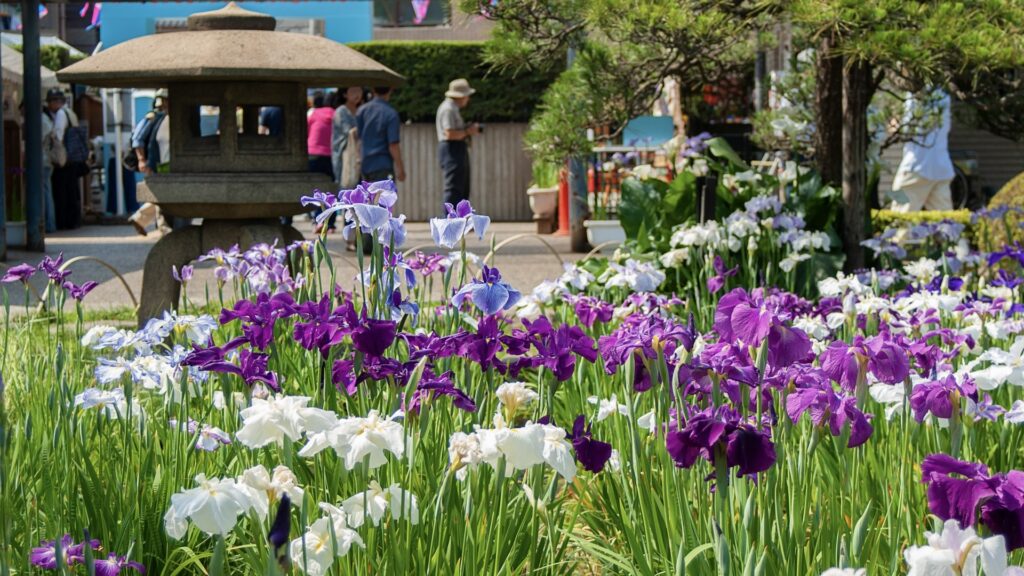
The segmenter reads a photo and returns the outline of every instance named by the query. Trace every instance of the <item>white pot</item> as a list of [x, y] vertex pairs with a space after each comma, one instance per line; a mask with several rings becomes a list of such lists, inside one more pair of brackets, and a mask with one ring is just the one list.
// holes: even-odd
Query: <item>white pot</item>
[[527, 191], [528, 197], [534, 220], [550, 219], [554, 217], [556, 213], [558, 204], [558, 186], [547, 188], [530, 187]]
[[6, 245], [13, 247], [23, 247], [27, 246], [27, 230], [25, 221], [10, 221], [6, 223]]
[[602, 245], [601, 252], [606, 253], [614, 252], [615, 249], [626, 240], [626, 235], [624, 230], [618, 220], [585, 220], [583, 224], [587, 231], [587, 239], [591, 246], [595, 248]]

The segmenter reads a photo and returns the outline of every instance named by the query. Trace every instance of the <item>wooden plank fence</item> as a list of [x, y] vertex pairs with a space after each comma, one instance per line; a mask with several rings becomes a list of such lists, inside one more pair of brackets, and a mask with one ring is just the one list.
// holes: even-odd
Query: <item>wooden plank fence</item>
[[[488, 215], [495, 221], [530, 221], [532, 217], [526, 192], [531, 180], [531, 161], [524, 148], [522, 138], [527, 128], [525, 124], [489, 124], [482, 135], [475, 137], [470, 151], [471, 173], [471, 202], [479, 213]], [[442, 175], [438, 160], [436, 130], [434, 124], [416, 123], [403, 125], [401, 133], [401, 146], [408, 179], [399, 186], [399, 199], [395, 212], [406, 214], [409, 221], [424, 221], [442, 213]]]

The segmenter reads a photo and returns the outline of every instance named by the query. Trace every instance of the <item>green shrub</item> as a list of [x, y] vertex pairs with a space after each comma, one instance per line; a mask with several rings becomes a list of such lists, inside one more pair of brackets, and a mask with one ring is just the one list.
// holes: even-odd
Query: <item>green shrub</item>
[[[66, 47], [57, 45], [45, 45], [40, 47], [40, 62], [42, 66], [52, 71], [58, 71], [85, 58], [85, 56], [76, 55], [72, 55]], [[17, 45], [13, 48], [21, 53], [22, 45]]]
[[944, 220], [949, 220], [966, 225], [968, 232], [971, 226], [971, 211], [966, 209], [947, 211], [922, 211], [905, 213], [889, 210], [872, 210], [872, 222], [876, 233], [881, 233], [887, 228], [893, 228], [907, 226], [913, 226], [917, 224], [940, 222]]
[[464, 114], [467, 120], [486, 122], [528, 122], [547, 87], [557, 77], [558, 69], [541, 72], [524, 72], [520, 74], [493, 68], [483, 60], [484, 42], [418, 41], [377, 41], [349, 45], [406, 77], [406, 84], [394, 93], [391, 102], [404, 120], [415, 122], [432, 122], [450, 81], [457, 78], [466, 78], [477, 91]]
[[1000, 206], [1007, 205], [1020, 207], [1024, 205], [1024, 172], [1016, 176], [1004, 185], [992, 199], [990, 203], [991, 206]]

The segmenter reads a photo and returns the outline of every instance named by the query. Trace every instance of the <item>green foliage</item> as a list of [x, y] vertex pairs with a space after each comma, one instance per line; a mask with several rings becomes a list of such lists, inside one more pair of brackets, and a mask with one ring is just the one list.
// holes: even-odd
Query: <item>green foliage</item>
[[588, 154], [593, 146], [580, 127], [588, 124], [595, 104], [588, 86], [584, 80], [581, 67], [575, 66], [561, 74], [543, 95], [539, 111], [531, 121], [529, 130], [524, 137], [524, 142], [535, 159], [552, 163], [559, 163], [572, 156]]
[[540, 188], [551, 188], [557, 186], [559, 182], [559, 177], [560, 165], [553, 163], [539, 160], [535, 160], [532, 165], [532, 178], [531, 185]]
[[484, 44], [480, 42], [417, 41], [403, 42], [389, 42], [352, 43], [350, 46], [406, 77], [407, 84], [395, 92], [391, 101], [404, 120], [416, 122], [432, 122], [450, 81], [459, 78], [466, 78], [477, 91], [465, 111], [467, 119], [484, 122], [524, 122], [529, 119], [548, 85], [555, 80], [557, 71], [549, 68], [527, 73], [495, 68], [484, 61]]
[[551, 88], [528, 140], [535, 153], [549, 159], [588, 152], [590, 145], [582, 136], [587, 126], [610, 126], [614, 133], [630, 119], [649, 110], [667, 76], [677, 77], [683, 84], [683, 90], [693, 91], [751, 67], [751, 52], [756, 11], [724, 0], [667, 2], [659, 0], [506, 0], [496, 3], [485, 0], [462, 0], [465, 11], [483, 13], [497, 22], [492, 42], [488, 45], [487, 60], [511, 69], [531, 69], [542, 63], [559, 62], [570, 48], [576, 49], [575, 69], [563, 75]]
[[697, 216], [698, 197], [697, 178], [692, 172], [683, 171], [670, 183], [655, 179], [640, 180], [636, 178], [629, 178], [622, 182], [622, 195], [619, 207], [619, 218], [628, 238], [637, 239], [640, 243], [640, 250], [645, 251], [648, 239], [642, 231], [670, 231], [676, 226], [685, 222], [695, 220]]
[[[76, 55], [72, 55], [66, 47], [57, 45], [45, 45], [40, 47], [40, 61], [42, 66], [52, 71], [58, 71], [85, 58], [85, 56]], [[13, 47], [20, 52], [22, 51], [22, 45]]]

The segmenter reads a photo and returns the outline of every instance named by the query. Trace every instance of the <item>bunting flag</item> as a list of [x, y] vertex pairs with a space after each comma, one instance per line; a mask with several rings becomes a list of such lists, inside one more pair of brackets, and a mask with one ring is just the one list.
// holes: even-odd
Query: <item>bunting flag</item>
[[[82, 8], [79, 12], [80, 17], [89, 19], [90, 23], [85, 30], [92, 30], [100, 27], [101, 23], [100, 16], [101, 16], [102, 2], [85, 2]], [[91, 10], [91, 16], [89, 15]]]
[[414, 23], [418, 25], [422, 23], [426, 18], [430, 3], [430, 0], [411, 0], [412, 5], [414, 12]]

